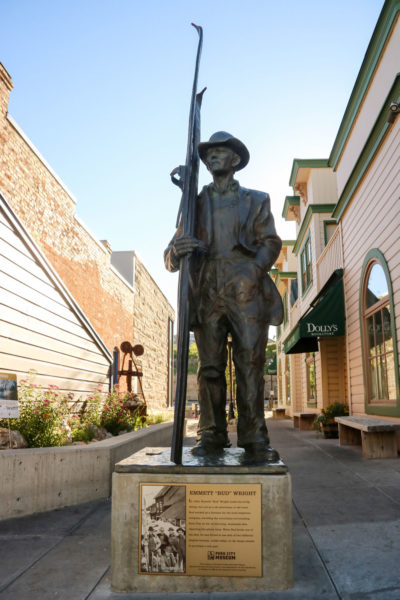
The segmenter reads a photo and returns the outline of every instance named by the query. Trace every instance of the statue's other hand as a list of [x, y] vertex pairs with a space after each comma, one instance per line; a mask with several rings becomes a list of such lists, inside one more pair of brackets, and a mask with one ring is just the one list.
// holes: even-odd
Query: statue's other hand
[[180, 258], [188, 254], [189, 254], [198, 249], [205, 250], [205, 246], [203, 242], [195, 238], [187, 236], [183, 236], [176, 239], [173, 245], [173, 250], [176, 257]]

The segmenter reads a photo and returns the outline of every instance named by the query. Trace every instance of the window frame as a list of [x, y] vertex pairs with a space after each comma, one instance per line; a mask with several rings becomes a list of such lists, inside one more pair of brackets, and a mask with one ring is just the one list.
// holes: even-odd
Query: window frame
[[285, 355], [285, 397], [286, 405], [289, 406], [291, 405], [291, 384], [290, 359], [288, 355]]
[[[297, 275], [296, 277], [290, 280], [289, 295], [289, 300], [290, 308], [292, 309], [298, 300], [299, 295], [298, 286], [298, 280]], [[293, 289], [295, 283], [297, 285], [297, 289], [294, 291]], [[296, 298], [295, 298], [292, 303], [292, 299], [295, 294], [296, 294]]]
[[331, 225], [335, 225], [337, 229], [337, 227], [338, 225], [336, 220], [327, 219], [329, 220], [323, 220], [324, 234], [324, 247], [326, 247], [328, 243], [333, 236], [335, 234], [333, 233], [331, 237], [328, 241], [328, 226]]
[[285, 328], [289, 321], [289, 317], [288, 300], [288, 294], [286, 290], [285, 291], [282, 296], [283, 310], [283, 325]]
[[[362, 351], [362, 362], [364, 386], [364, 409], [366, 414], [389, 416], [400, 416], [399, 371], [398, 360], [396, 326], [396, 315], [393, 297], [393, 291], [389, 269], [385, 258], [382, 252], [376, 248], [369, 251], [365, 257], [361, 273], [360, 286], [359, 311]], [[382, 399], [372, 403], [370, 402], [371, 390], [369, 347], [367, 321], [372, 315], [377, 314], [385, 305], [389, 305], [391, 318], [390, 326], [393, 343], [393, 350], [394, 372], [396, 392], [396, 399], [391, 401]], [[368, 287], [368, 282], [372, 267], [376, 264], [381, 266], [385, 275], [388, 291], [388, 295], [380, 301], [376, 302], [372, 307], [367, 308], [366, 303], [366, 294]]]
[[[313, 281], [313, 265], [312, 258], [311, 237], [309, 232], [300, 251], [300, 276], [302, 292], [302, 297], [308, 292], [312, 285]], [[309, 262], [307, 259], [309, 258]]]
[[279, 358], [277, 362], [277, 386], [278, 384], [277, 396], [278, 404], [283, 402], [283, 388], [282, 375], [283, 377], [282, 369], [282, 365], [281, 358]]
[[[316, 369], [315, 352], [306, 353], [305, 361], [306, 367], [306, 374], [307, 396], [307, 407], [317, 407], [317, 376]], [[315, 386], [315, 396], [312, 400], [311, 395], [310, 374], [310, 370], [311, 366], [314, 370]]]

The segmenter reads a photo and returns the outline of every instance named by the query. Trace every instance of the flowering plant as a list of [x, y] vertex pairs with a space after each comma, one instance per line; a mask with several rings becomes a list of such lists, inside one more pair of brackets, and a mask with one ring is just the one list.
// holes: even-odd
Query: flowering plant
[[101, 425], [108, 431], [114, 435], [118, 435], [122, 431], [132, 431], [143, 427], [146, 421], [146, 417], [143, 410], [143, 405], [139, 402], [137, 402], [136, 395], [129, 392], [122, 393], [119, 389], [117, 384], [107, 396], [103, 405], [101, 415]]
[[77, 414], [72, 414], [69, 418], [69, 422], [72, 432], [72, 441], [74, 442], [78, 441], [89, 442], [95, 438], [101, 426], [101, 416], [103, 399], [100, 388], [95, 388], [97, 389], [82, 402]]
[[326, 407], [321, 410], [321, 414], [316, 417], [314, 421], [314, 425], [315, 429], [319, 430], [322, 425], [326, 425], [331, 422], [334, 421], [334, 417], [339, 416], [345, 416], [349, 415], [349, 409], [347, 404], [338, 402], [333, 402]]
[[67, 443], [70, 432], [65, 417], [68, 404], [68, 395], [59, 393], [57, 386], [53, 385], [49, 386], [49, 389], [45, 389], [33, 383], [32, 379], [20, 381], [18, 390], [19, 406], [19, 418], [15, 419], [10, 419], [10, 427], [13, 429], [18, 429], [25, 438], [30, 447], [59, 446]]
[[[73, 402], [73, 394], [61, 392], [57, 386], [51, 384], [47, 390], [34, 383], [34, 378], [32, 374], [28, 379], [20, 381], [18, 386], [19, 412], [19, 418], [9, 420], [11, 429], [18, 430], [25, 438], [29, 447], [35, 447], [58, 446], [77, 441], [88, 442], [101, 434], [105, 435], [104, 429], [116, 436], [122, 431], [131, 431], [146, 426], [146, 405], [140, 401], [138, 396], [129, 392], [121, 393], [117, 385], [105, 398], [101, 388], [96, 388], [94, 392], [83, 401]], [[8, 420], [4, 419], [0, 421], [0, 427], [8, 427]]]

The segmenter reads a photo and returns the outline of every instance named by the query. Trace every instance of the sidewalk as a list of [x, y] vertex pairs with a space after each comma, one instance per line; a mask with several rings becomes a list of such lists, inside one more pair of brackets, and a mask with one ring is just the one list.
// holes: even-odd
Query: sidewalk
[[32, 516], [0, 522], [0, 600], [160, 600], [166, 598], [173, 600], [337, 600], [400, 600], [400, 459], [362, 460], [360, 448], [339, 446], [338, 441], [317, 438], [315, 433], [294, 431], [291, 420], [267, 420], [272, 445], [278, 449], [292, 476], [293, 490], [294, 556], [294, 588], [281, 592], [167, 594], [116, 594], [111, 592], [109, 583], [110, 549], [110, 500], [103, 500]]

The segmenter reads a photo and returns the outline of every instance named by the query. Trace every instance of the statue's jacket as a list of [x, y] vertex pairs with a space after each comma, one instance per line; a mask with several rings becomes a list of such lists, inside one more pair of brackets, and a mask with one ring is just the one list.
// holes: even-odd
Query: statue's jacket
[[[252, 262], [259, 267], [262, 273], [262, 292], [266, 303], [267, 313], [266, 321], [273, 325], [279, 325], [283, 319], [283, 307], [281, 298], [275, 285], [268, 273], [278, 256], [283, 242], [276, 233], [273, 217], [270, 210], [270, 199], [268, 194], [258, 191], [244, 188], [238, 185], [238, 202], [234, 210], [238, 211], [239, 226], [238, 231], [237, 249]], [[213, 183], [203, 188], [197, 199], [194, 236], [208, 248], [211, 246], [213, 233], [212, 204], [210, 196], [210, 189]], [[200, 275], [207, 257], [207, 252], [195, 251], [190, 260], [192, 298], [191, 303], [191, 326], [196, 325], [198, 316], [196, 309], [196, 298]], [[176, 238], [182, 235], [181, 224], [164, 253], [165, 266], [171, 272], [179, 270], [179, 262], [173, 252], [173, 245]]]

